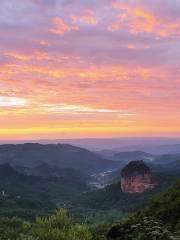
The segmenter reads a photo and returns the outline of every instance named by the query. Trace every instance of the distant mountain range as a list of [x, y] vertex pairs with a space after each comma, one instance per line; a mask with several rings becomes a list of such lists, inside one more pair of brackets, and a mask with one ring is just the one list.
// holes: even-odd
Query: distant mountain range
[[66, 144], [51, 144], [45, 145], [33, 143], [28, 143], [24, 144], [20, 144], [14, 145], [10, 144], [4, 145], [0, 145], [0, 163], [9, 163], [13, 166], [30, 167], [32, 168], [40, 165], [47, 164], [61, 168], [72, 168], [76, 170], [79, 170], [86, 173], [92, 173], [101, 171], [112, 168], [117, 168], [119, 164], [117, 162], [105, 159], [98, 155], [88, 150], [70, 145]]
[[92, 151], [100, 151], [108, 149], [106, 150], [114, 151], [114, 153], [119, 152], [136, 151], [138, 150], [148, 152], [154, 154], [180, 153], [180, 138], [157, 137], [124, 137], [120, 138], [95, 138], [73, 139], [57, 139], [53, 140], [47, 139], [32, 140], [12, 141], [0, 141], [0, 144], [7, 144], [12, 143], [16, 144], [31, 143], [38, 143], [47, 145], [48, 144], [60, 144], [58, 143], [73, 145], [88, 149]]
[[118, 161], [124, 159], [122, 160], [126, 162], [130, 161], [141, 160], [151, 161], [155, 159], [155, 155], [152, 155], [152, 154], [141, 151], [130, 151], [128, 152], [120, 152], [113, 155], [113, 159], [114, 159]]
[[120, 151], [118, 152], [127, 151], [137, 151], [137, 149], [141, 150], [142, 151], [149, 152], [149, 153], [158, 155], [163, 154], [175, 154], [180, 153], [180, 143], [176, 144], [163, 144], [157, 143], [159, 144], [153, 143], [149, 144], [140, 144], [130, 145], [118, 148], [119, 149], [114, 149], [115, 152]]

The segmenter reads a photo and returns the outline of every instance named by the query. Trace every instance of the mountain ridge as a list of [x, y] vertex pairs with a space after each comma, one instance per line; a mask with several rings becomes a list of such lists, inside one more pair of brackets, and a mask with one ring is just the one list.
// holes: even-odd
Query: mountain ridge
[[115, 168], [119, 165], [115, 161], [104, 159], [96, 154], [86, 149], [66, 144], [50, 144], [44, 145], [36, 143], [27, 143], [23, 144], [11, 145], [13, 144], [0, 145], [0, 163], [8, 162], [12, 165], [20, 165], [26, 167], [34, 167], [44, 163], [46, 163], [57, 166], [63, 168], [73, 168], [77, 170], [81, 170], [88, 173], [96, 172], [111, 168]]

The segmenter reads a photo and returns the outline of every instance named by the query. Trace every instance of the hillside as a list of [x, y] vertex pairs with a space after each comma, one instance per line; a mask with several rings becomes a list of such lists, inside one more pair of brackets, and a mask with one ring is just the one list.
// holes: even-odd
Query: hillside
[[143, 214], [147, 216], [151, 216], [159, 219], [168, 225], [170, 222], [175, 227], [179, 224], [180, 218], [180, 181], [178, 181], [175, 185], [164, 192], [157, 197], [152, 200], [149, 205], [144, 211]]
[[128, 152], [120, 152], [113, 155], [114, 159], [121, 161], [126, 161], [126, 164], [128, 161], [143, 160], [153, 160], [155, 157], [155, 155], [152, 155], [152, 154], [141, 151], [130, 151]]
[[99, 210], [108, 210], [115, 209], [120, 211], [123, 213], [127, 213], [133, 211], [134, 211], [139, 208], [145, 206], [145, 205], [150, 197], [157, 193], [159, 191], [146, 192], [148, 193], [140, 194], [134, 194], [134, 195], [127, 193], [123, 193], [121, 189], [120, 183], [116, 183], [118, 184], [113, 184], [106, 187], [102, 189], [88, 192], [83, 194], [78, 197], [76, 201], [73, 202], [74, 206], [79, 207], [89, 208]]
[[[80, 218], [80, 220], [85, 219], [91, 224], [96, 223], [96, 224], [101, 223], [105, 223], [107, 220], [111, 222], [121, 216], [121, 217], [134, 212], [146, 206], [151, 199], [159, 193], [165, 190], [170, 186], [173, 185], [180, 176], [180, 173], [176, 175], [172, 173], [157, 171], [153, 173], [154, 177], [158, 184], [154, 189], [140, 194], [136, 193], [130, 194], [131, 193], [122, 192], [121, 188], [120, 177], [120, 171], [115, 173], [117, 176], [116, 183], [107, 186], [101, 189], [91, 191], [83, 193], [76, 199], [72, 203], [72, 207], [70, 208], [71, 212], [75, 213], [75, 215], [79, 214], [78, 219]], [[76, 209], [76, 211], [73, 210]]]
[[88, 190], [88, 188], [84, 181], [83, 181], [74, 174], [58, 177], [43, 177], [26, 175], [18, 172], [7, 163], [0, 166], [0, 203], [1, 201], [0, 210], [0, 215], [7, 216], [5, 215], [12, 216], [18, 216], [22, 214], [27, 218], [30, 216], [33, 211], [42, 212], [46, 212], [51, 211], [56, 208], [57, 204], [63, 206], [76, 197], [81, 193]]
[[133, 215], [113, 225], [110, 230], [105, 233], [103, 239], [107, 239], [106, 236], [110, 239], [119, 239], [123, 240], [140, 239], [144, 239], [151, 240], [155, 239], [162, 240], [172, 240], [170, 239], [176, 240], [180, 239], [180, 214], [179, 216], [180, 209], [180, 182], [178, 182], [173, 186], [164, 192], [157, 197], [153, 199], [150, 203], [144, 210], [140, 211]]
[[79, 170], [76, 170], [72, 168], [61, 168], [50, 164], [44, 163], [32, 168], [31, 168], [15, 166], [15, 167], [18, 171], [27, 175], [35, 176], [39, 176], [45, 178], [61, 178], [68, 181], [72, 181], [70, 180], [73, 179], [73, 181], [82, 183], [82, 182], [86, 183], [88, 181], [89, 177], [88, 175]]
[[102, 158], [90, 151], [77, 147], [65, 144], [49, 144], [47, 145], [35, 144], [26, 143], [28, 144], [8, 145], [0, 145], [0, 163], [9, 163], [14, 166], [16, 165], [20, 166], [29, 167], [35, 167], [44, 163], [60, 167], [61, 168], [71, 168], [89, 173], [92, 173], [102, 171], [106, 169], [118, 167], [118, 163], [108, 160]]

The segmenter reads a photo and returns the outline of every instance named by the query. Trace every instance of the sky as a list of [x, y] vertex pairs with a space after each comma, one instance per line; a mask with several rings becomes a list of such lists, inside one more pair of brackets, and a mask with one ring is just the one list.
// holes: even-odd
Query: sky
[[180, 40], [180, 0], [30, 0], [1, 0], [0, 9], [0, 139], [42, 139], [100, 137], [146, 136], [180, 136]]

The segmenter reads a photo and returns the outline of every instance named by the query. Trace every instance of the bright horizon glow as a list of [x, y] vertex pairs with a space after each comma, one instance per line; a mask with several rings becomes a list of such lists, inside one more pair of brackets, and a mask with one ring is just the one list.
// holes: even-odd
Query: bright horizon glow
[[101, 0], [97, 1], [87, 0], [68, 1], [58, 0], [2, 0], [0, 10], [0, 140], [37, 139], [86, 138], [112, 138], [138, 136], [147, 136], [180, 137], [180, 73], [179, 69], [180, 61], [180, 1], [158, 0], [154, 1], [144, 0], [113, 0], [107, 1]]

